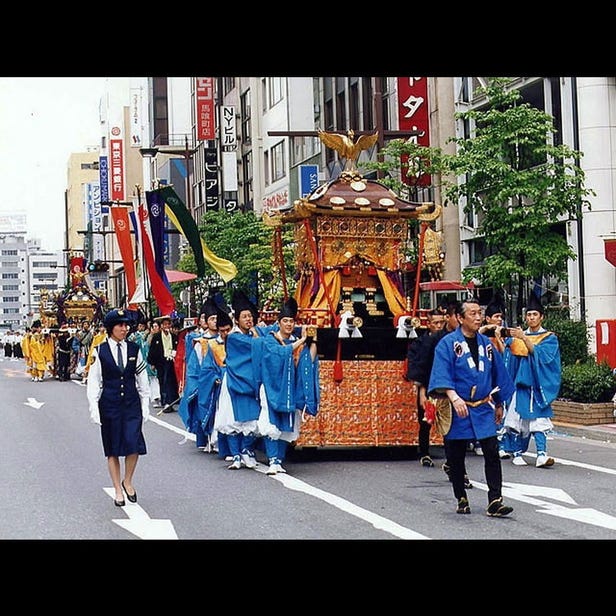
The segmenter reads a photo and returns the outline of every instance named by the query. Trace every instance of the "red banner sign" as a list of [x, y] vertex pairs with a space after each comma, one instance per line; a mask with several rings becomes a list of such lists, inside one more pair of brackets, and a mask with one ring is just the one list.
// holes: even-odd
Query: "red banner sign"
[[214, 79], [210, 77], [198, 77], [196, 80], [196, 114], [197, 136], [197, 140], [211, 140], [215, 139], [215, 129], [214, 96]]
[[[421, 131], [420, 135], [409, 139], [421, 146], [430, 147], [428, 91], [428, 77], [398, 77], [397, 81], [398, 93], [398, 108], [399, 130]], [[403, 181], [408, 184], [426, 186], [431, 183], [431, 177], [425, 173], [418, 178], [404, 176]]]
[[71, 283], [71, 288], [74, 288], [83, 282], [83, 279], [86, 273], [86, 259], [82, 256], [71, 256], [70, 261], [69, 268], [70, 266]]
[[605, 257], [609, 263], [616, 267], [616, 239], [604, 239], [604, 245]]

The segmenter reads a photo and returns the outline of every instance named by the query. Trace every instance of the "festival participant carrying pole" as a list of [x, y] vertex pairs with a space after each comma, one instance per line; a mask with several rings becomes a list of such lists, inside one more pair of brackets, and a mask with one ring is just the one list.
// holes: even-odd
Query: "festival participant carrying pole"
[[418, 253], [418, 259], [416, 271], [415, 287], [413, 301], [412, 314], [413, 318], [417, 315], [417, 311], [419, 299], [419, 295], [421, 272], [423, 262], [424, 240], [426, 231], [430, 223], [426, 221], [421, 221], [420, 226], [419, 244]]
[[331, 319], [334, 326], [338, 328], [339, 322], [339, 318], [336, 313], [330, 294], [329, 288], [325, 280], [324, 272], [321, 261], [319, 257], [315, 239], [312, 230], [309, 219], [304, 219], [303, 222], [315, 262], [324, 291], [330, 312]]

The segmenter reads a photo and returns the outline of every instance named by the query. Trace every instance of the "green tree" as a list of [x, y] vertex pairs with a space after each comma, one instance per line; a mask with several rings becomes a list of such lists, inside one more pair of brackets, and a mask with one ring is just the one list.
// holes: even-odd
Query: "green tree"
[[[401, 184], [401, 175], [416, 179], [423, 173], [436, 174], [441, 179], [444, 198], [458, 204], [466, 214], [474, 213], [478, 219], [477, 235], [485, 242], [485, 257], [482, 262], [462, 271], [463, 280], [478, 279], [481, 285], [500, 289], [512, 284], [517, 285], [517, 315], [521, 314], [528, 295], [529, 282], [548, 274], [559, 280], [566, 280], [568, 259], [576, 259], [576, 253], [567, 242], [564, 222], [581, 219], [584, 208], [590, 209], [588, 197], [596, 193], [584, 187], [585, 174], [578, 164], [583, 154], [564, 145], [554, 144], [554, 117], [521, 101], [520, 91], [507, 89], [510, 79], [496, 77], [489, 80], [483, 91], [486, 97], [486, 107], [456, 114], [456, 118], [475, 127], [471, 137], [451, 137], [448, 142], [457, 144], [456, 154], [448, 155], [439, 149], [406, 144], [400, 140], [390, 143], [384, 150], [384, 162], [372, 165], [390, 174], [386, 181], [394, 187]], [[409, 160], [400, 167], [400, 155]], [[395, 164], [401, 169], [396, 173]]]
[[567, 241], [562, 221], [581, 219], [583, 207], [591, 208], [587, 197], [595, 193], [584, 187], [584, 172], [578, 165], [583, 154], [562, 144], [555, 145], [553, 138], [556, 131], [553, 117], [521, 101], [520, 91], [507, 89], [508, 78], [492, 78], [483, 90], [488, 103], [485, 109], [468, 111], [457, 114], [457, 118], [474, 123], [475, 133], [471, 138], [453, 137], [458, 150], [454, 156], [445, 157], [445, 167], [450, 175], [465, 176], [465, 182], [452, 184], [445, 189], [446, 197], [464, 205], [465, 213], [475, 212], [479, 221], [478, 234], [484, 237], [487, 255], [480, 266], [469, 268], [464, 272], [464, 278], [477, 277], [483, 285], [502, 288], [512, 281], [517, 282], [518, 314], [522, 312], [527, 296], [528, 282], [548, 273], [559, 280], [566, 280], [568, 259], [576, 259], [576, 254]]
[[[253, 211], [229, 213], [223, 210], [209, 212], [203, 216], [199, 229], [201, 234], [210, 250], [219, 257], [233, 261], [239, 273], [223, 290], [224, 297], [230, 302], [233, 288], [240, 288], [255, 295], [260, 307], [270, 298], [279, 306], [283, 297], [283, 282], [280, 268], [276, 264], [272, 241], [274, 232], [272, 227], [268, 226]], [[287, 231], [283, 233], [283, 246], [287, 291], [290, 295], [294, 291], [295, 283], [293, 276], [293, 249], [291, 232]], [[178, 262], [178, 268], [186, 272], [197, 273], [193, 255], [190, 251]], [[206, 275], [210, 281], [216, 280], [216, 271], [206, 262]]]

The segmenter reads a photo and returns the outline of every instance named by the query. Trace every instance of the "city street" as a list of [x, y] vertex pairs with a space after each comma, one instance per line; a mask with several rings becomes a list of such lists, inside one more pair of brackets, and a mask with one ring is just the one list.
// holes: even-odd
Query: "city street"
[[225, 461], [197, 449], [192, 435], [186, 433], [177, 413], [153, 415], [143, 428], [149, 453], [140, 459], [134, 481], [139, 503], [116, 506], [97, 426], [90, 423], [85, 388], [76, 381], [60, 382], [48, 377], [44, 382], [31, 382], [23, 361], [0, 360], [0, 389], [3, 403], [0, 415], [0, 443], [4, 480], [1, 484], [0, 539], [69, 539], [264, 540], [361, 540], [433, 539], [438, 540], [520, 539], [531, 540], [616, 539], [616, 493], [613, 488], [616, 471], [616, 444], [557, 434], [549, 440], [549, 452], [557, 461], [552, 468], [539, 469], [534, 466], [534, 448], [526, 457], [529, 466], [519, 467], [503, 460], [504, 500], [515, 509], [509, 518], [498, 519], [485, 516], [487, 500], [482, 458], [469, 452], [466, 466], [474, 488], [468, 492], [472, 515], [457, 515], [451, 486], [441, 468], [443, 447], [433, 447], [434, 469], [419, 466], [414, 448], [294, 451], [285, 464], [288, 473], [269, 477], [263, 462], [254, 470], [229, 471]]

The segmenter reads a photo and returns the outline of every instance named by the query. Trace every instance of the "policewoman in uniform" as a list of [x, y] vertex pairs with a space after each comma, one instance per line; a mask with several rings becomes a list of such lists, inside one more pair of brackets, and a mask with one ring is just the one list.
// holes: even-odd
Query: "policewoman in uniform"
[[[130, 317], [125, 310], [117, 309], [109, 311], [103, 321], [108, 334], [107, 340], [98, 345], [94, 351], [87, 382], [87, 394], [91, 421], [101, 426], [102, 445], [115, 491], [114, 505], [120, 507], [125, 505], [124, 492], [130, 502], [137, 502], [137, 496], [133, 483], [133, 477], [139, 456], [147, 453], [145, 441], [142, 431], [142, 424], [149, 418], [149, 394], [150, 390], [145, 361], [137, 344], [126, 340], [129, 330]], [[124, 476], [122, 480], [120, 458], [124, 456]]]

